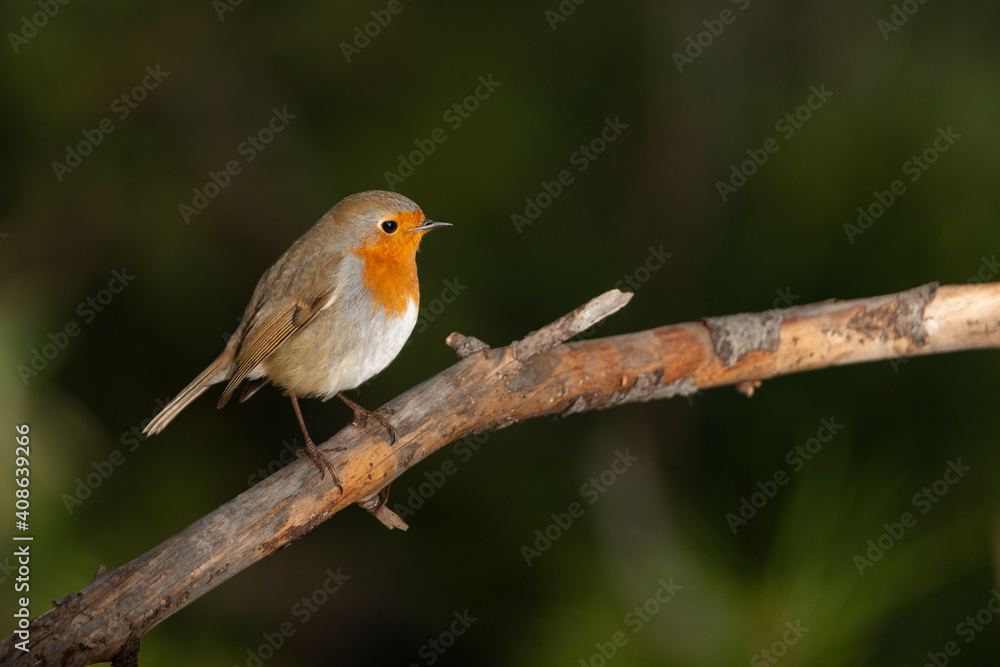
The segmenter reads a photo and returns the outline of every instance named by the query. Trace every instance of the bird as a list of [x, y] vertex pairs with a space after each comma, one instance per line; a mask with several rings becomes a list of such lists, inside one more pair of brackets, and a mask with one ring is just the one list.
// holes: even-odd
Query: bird
[[364, 428], [372, 418], [382, 424], [395, 442], [395, 430], [382, 410], [369, 411], [343, 395], [382, 371], [398, 355], [413, 330], [418, 316], [419, 286], [415, 256], [425, 232], [452, 226], [449, 222], [428, 219], [411, 199], [394, 192], [373, 190], [350, 195], [331, 208], [268, 269], [259, 280], [239, 324], [220, 355], [164, 407], [143, 430], [148, 435], [158, 434], [188, 405], [214, 384], [227, 382], [216, 407], [222, 408], [245, 380], [241, 403], [269, 382], [287, 392], [305, 439], [305, 451], [324, 477], [327, 469], [342, 493], [344, 489], [333, 465], [319, 450], [308, 433], [297, 399], [339, 397], [354, 411], [354, 422]]

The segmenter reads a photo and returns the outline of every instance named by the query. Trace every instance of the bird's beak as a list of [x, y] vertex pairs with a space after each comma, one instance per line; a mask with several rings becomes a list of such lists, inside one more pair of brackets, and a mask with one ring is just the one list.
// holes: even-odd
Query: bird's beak
[[424, 232], [440, 228], [450, 227], [453, 226], [451, 223], [440, 221], [425, 219], [423, 223], [418, 226], [413, 228], [412, 231], [420, 232]]

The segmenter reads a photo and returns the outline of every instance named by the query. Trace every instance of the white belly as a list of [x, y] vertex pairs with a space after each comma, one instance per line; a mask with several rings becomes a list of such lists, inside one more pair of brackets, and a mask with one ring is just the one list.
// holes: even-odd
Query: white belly
[[402, 349], [416, 324], [418, 312], [417, 305], [411, 301], [407, 309], [400, 317], [387, 319], [379, 317], [364, 325], [359, 347], [355, 353], [345, 355], [343, 362], [328, 364], [329, 377], [325, 397], [329, 398], [341, 391], [355, 388], [383, 370], [393, 361]]
[[418, 314], [417, 302], [412, 301], [400, 317], [385, 318], [380, 311], [372, 318], [370, 306], [339, 312], [334, 308], [320, 313], [299, 332], [288, 339], [269, 357], [258, 366], [259, 371], [270, 378], [274, 384], [293, 391], [300, 397], [322, 397], [326, 400], [339, 392], [355, 388], [385, 368], [399, 354], [415, 325]]

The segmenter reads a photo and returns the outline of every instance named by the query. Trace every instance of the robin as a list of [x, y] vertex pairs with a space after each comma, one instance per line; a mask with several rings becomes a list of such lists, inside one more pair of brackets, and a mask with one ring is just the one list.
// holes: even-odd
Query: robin
[[399, 353], [417, 321], [419, 289], [415, 255], [425, 232], [452, 225], [428, 219], [412, 200], [390, 191], [368, 191], [348, 196], [325, 214], [272, 265], [259, 280], [240, 323], [221, 354], [185, 388], [144, 428], [148, 435], [159, 433], [189, 404], [213, 384], [227, 382], [217, 405], [223, 408], [243, 380], [247, 381], [239, 400], [243, 402], [269, 381], [287, 392], [304, 435], [306, 452], [322, 474], [328, 469], [339, 489], [344, 490], [333, 466], [313, 443], [300, 412], [298, 397], [340, 398], [353, 410], [356, 423], [364, 427], [373, 419], [381, 423], [395, 442], [395, 430], [382, 412], [366, 410], [344, 395], [384, 369]]

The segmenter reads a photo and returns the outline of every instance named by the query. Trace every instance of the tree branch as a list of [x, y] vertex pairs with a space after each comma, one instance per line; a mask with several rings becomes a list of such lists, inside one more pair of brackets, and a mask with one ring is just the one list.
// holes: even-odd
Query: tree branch
[[57, 601], [53, 609], [30, 622], [30, 654], [16, 650], [17, 633], [0, 643], [0, 662], [17, 664], [82, 665], [115, 659], [115, 664], [133, 665], [141, 637], [157, 624], [246, 567], [284, 547], [348, 505], [369, 499], [387, 484], [434, 451], [462, 437], [544, 415], [564, 415], [628, 403], [685, 395], [706, 388], [735, 383], [749, 394], [763, 379], [829, 366], [986, 347], [1000, 347], [1000, 283], [942, 287], [932, 284], [891, 295], [848, 301], [831, 301], [759, 313], [713, 318], [597, 340], [563, 343], [625, 305], [632, 296], [613, 290], [507, 348], [491, 349], [476, 339], [453, 333], [447, 340], [463, 359], [388, 403], [400, 439], [389, 447], [382, 429], [344, 428], [321, 448], [347, 447], [335, 460], [345, 493], [318, 477], [311, 460], [296, 461], [136, 559], [111, 572], [100, 572], [80, 594]]

